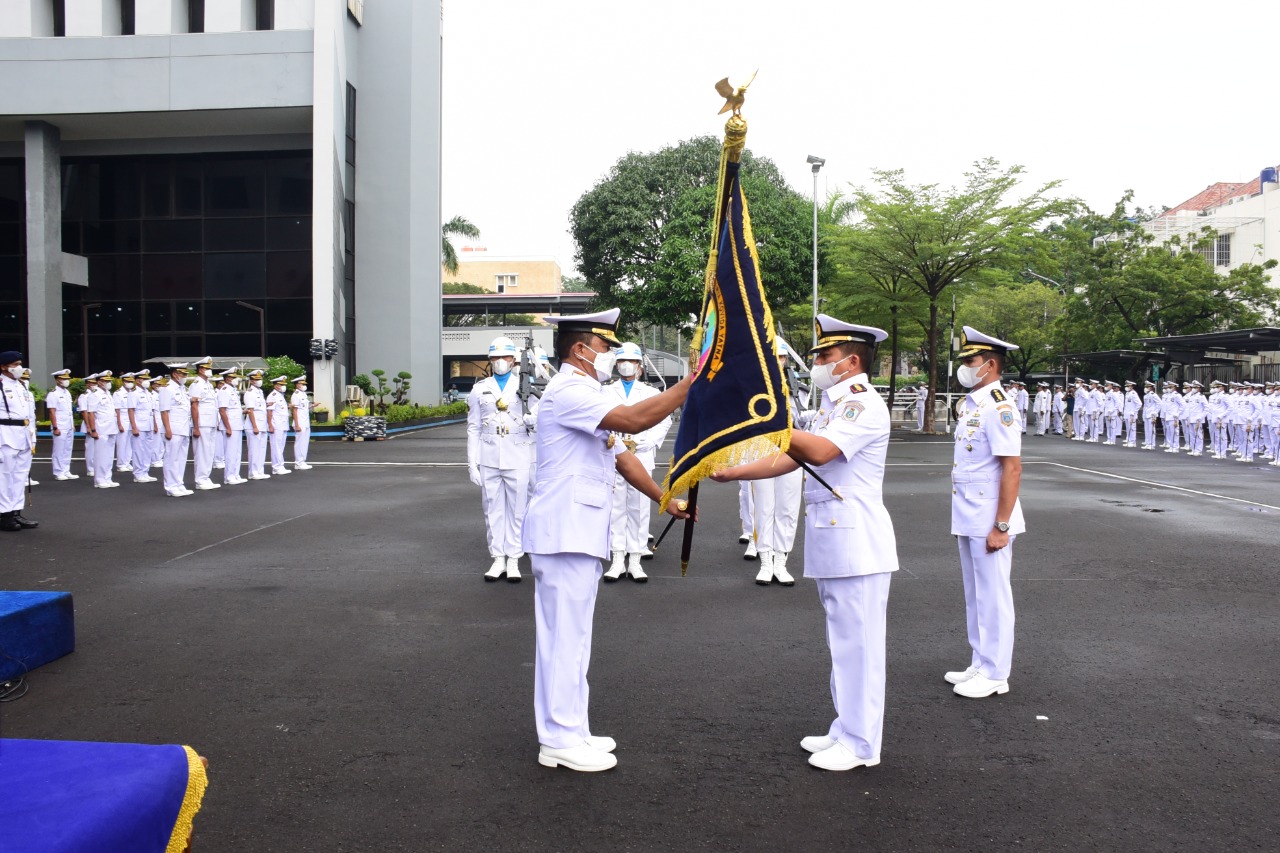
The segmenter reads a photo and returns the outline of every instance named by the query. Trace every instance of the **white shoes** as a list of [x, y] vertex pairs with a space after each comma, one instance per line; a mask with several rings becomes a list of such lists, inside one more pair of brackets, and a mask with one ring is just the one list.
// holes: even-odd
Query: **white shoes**
[[871, 767], [878, 765], [880, 761], [879, 757], [861, 758], [840, 743], [835, 741], [829, 748], [811, 755], [807, 761], [810, 765], [829, 771], [848, 771], [860, 766]]
[[809, 736], [802, 739], [801, 746], [805, 751], [812, 753], [817, 753], [825, 751], [835, 745], [836, 741], [828, 736], [823, 735], [821, 736]]
[[179, 497], [188, 496], [194, 494], [193, 491], [183, 487], [179, 489], [171, 491], [166, 490], [166, 495], [172, 497]]
[[795, 582], [794, 577], [790, 575], [786, 568], [787, 552], [774, 552], [772, 564], [773, 579], [782, 585], [787, 587], [794, 586]]
[[195, 484], [195, 489], [203, 491], [221, 488], [219, 484], [214, 483], [211, 481], [207, 480]]
[[597, 772], [611, 769], [617, 765], [617, 758], [610, 753], [597, 750], [585, 742], [579, 746], [563, 749], [556, 749], [543, 745], [539, 746], [538, 763], [544, 766], [553, 767], [562, 766], [580, 772]]
[[484, 573], [484, 580], [487, 582], [492, 582], [502, 578], [506, 571], [506, 558], [503, 556], [495, 556], [490, 568]]
[[213, 468], [219, 470], [225, 470], [225, 462], [213, 462]]
[[952, 691], [956, 694], [968, 698], [985, 698], [994, 694], [1001, 695], [1009, 692], [1009, 686], [1007, 680], [994, 680], [980, 674], [977, 674], [965, 681], [956, 684]]
[[978, 668], [971, 666], [963, 671], [949, 671], [944, 674], [944, 680], [953, 685], [959, 684], [968, 681], [978, 674]]
[[226, 476], [222, 485], [238, 485], [247, 482], [247, 480], [238, 476]]
[[759, 555], [760, 568], [755, 579], [756, 585], [769, 585], [773, 579], [773, 551], [761, 551]]
[[751, 541], [751, 534], [744, 531], [739, 538], [739, 543], [744, 545]]
[[612, 561], [610, 567], [604, 574], [602, 579], [606, 582], [610, 583], [615, 582], [621, 578], [626, 571], [625, 556], [625, 552], [618, 550], [612, 551]]
[[263, 480], [270, 479], [271, 475], [263, 473], [256, 474], [252, 475], [247, 479], [254, 480]]
[[61, 475], [55, 476], [55, 480], [62, 481], [67, 481], [77, 479], [79, 479], [79, 475], [69, 473]]
[[314, 467], [307, 463], [303, 462], [299, 463], [295, 463], [294, 470], [310, 470]]
[[147, 483], [156, 482], [156, 478], [148, 475], [145, 473], [134, 477], [134, 483]]
[[95, 488], [104, 489], [119, 487], [120, 483], [111, 481], [106, 483], [95, 483], [94, 486]]
[[612, 753], [616, 748], [616, 742], [613, 738], [606, 736], [592, 736], [588, 735], [586, 739], [586, 744], [592, 748], [605, 753]]
[[638, 583], [645, 583], [649, 579], [640, 564], [641, 554], [637, 552], [629, 555], [627, 563], [627, 572], [633, 580]]
[[164, 462], [162, 461], [151, 462], [150, 467], [152, 469], [156, 469], [163, 468]]
[[117, 467], [117, 473], [132, 473], [133, 469], [131, 465], [127, 465], [122, 467]]
[[272, 473], [274, 475], [287, 475], [293, 473], [286, 468], [276, 469], [273, 468]]
[[742, 559], [751, 561], [756, 560], [758, 556], [758, 552], [756, 543], [753, 539], [748, 542], [747, 547]]
[[510, 583], [519, 583], [523, 579], [519, 567], [519, 557], [513, 556], [509, 556], [505, 558], [506, 568], [506, 580]]

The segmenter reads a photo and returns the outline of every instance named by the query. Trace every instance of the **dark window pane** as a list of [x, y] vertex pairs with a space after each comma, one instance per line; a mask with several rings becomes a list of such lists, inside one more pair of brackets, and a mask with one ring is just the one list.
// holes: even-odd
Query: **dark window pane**
[[145, 331], [150, 334], [157, 333], [170, 333], [173, 329], [173, 316], [172, 303], [165, 301], [152, 301], [144, 303]]
[[25, 180], [24, 165], [22, 161], [12, 161], [0, 164], [0, 221], [22, 221], [25, 217]]
[[91, 335], [112, 334], [135, 335], [140, 327], [140, 319], [141, 302], [103, 302], [98, 308], [90, 309], [88, 329]]
[[312, 220], [308, 215], [298, 217], [275, 217], [266, 219], [266, 248], [270, 250], [311, 250]]
[[195, 254], [186, 255], [142, 255], [142, 268], [143, 296], [148, 299], [191, 298], [199, 298], [202, 293], [203, 276], [202, 267], [202, 256]]
[[260, 218], [250, 219], [209, 219], [204, 221], [204, 247], [206, 252], [237, 250], [260, 250], [264, 248], [264, 220]]
[[165, 218], [173, 216], [173, 160], [168, 157], [158, 156], [147, 159], [145, 166], [143, 190], [143, 216]]
[[97, 162], [64, 161], [62, 167], [63, 220], [77, 221], [95, 217], [91, 216], [86, 217], [86, 210], [96, 207], [97, 189], [99, 181], [99, 170]]
[[99, 161], [99, 183], [96, 210], [86, 212], [86, 217], [106, 220], [137, 219], [141, 213], [141, 178], [139, 161], [132, 158], [106, 157]]
[[192, 158], [181, 158], [174, 161], [174, 215], [178, 217], [200, 216], [203, 212], [203, 167], [200, 160]]
[[[235, 333], [252, 331], [256, 334], [261, 330], [259, 313], [232, 300], [210, 300], [205, 302], [205, 331], [209, 333]], [[263, 307], [259, 302], [258, 307]]]
[[249, 356], [255, 357], [260, 355], [261, 339], [258, 331], [250, 333], [226, 334], [207, 334], [205, 339], [208, 354], [218, 358]]
[[181, 332], [203, 331], [201, 303], [196, 301], [179, 301], [174, 306], [176, 329]]
[[[83, 359], [83, 336], [77, 333], [64, 331], [63, 344], [64, 353], [62, 363], [59, 367], [70, 369], [74, 377], [83, 377], [87, 371], [84, 370]], [[75, 323], [79, 323], [78, 311]]]
[[108, 335], [90, 334], [89, 339], [89, 367], [91, 371], [110, 369], [118, 373], [127, 370], [136, 370], [142, 359], [142, 338], [134, 335]]
[[268, 335], [267, 344], [268, 353], [271, 357], [288, 356], [301, 364], [305, 365], [310, 363], [309, 349], [310, 333], [286, 334], [277, 333]]
[[273, 252], [267, 254], [267, 295], [272, 298], [309, 298], [312, 294], [312, 256], [310, 252]]
[[212, 159], [207, 165], [205, 182], [206, 202], [205, 213], [209, 216], [232, 216], [263, 215], [264, 162], [257, 158]]
[[178, 356], [180, 360], [191, 360], [205, 356], [203, 335], [179, 335], [174, 338], [175, 351], [172, 355]]
[[62, 223], [62, 251], [73, 254], [82, 254], [82, 236], [80, 223], [77, 221], [69, 221], [64, 219]]
[[0, 222], [0, 255], [17, 255], [23, 252], [22, 241], [23, 228], [21, 224], [16, 222], [12, 223]]
[[243, 253], [205, 254], [205, 295], [209, 298], [221, 298], [240, 299], [259, 298], [265, 295], [265, 253]]
[[25, 307], [22, 303], [12, 302], [0, 303], [0, 336], [7, 340], [24, 333], [26, 324]]
[[141, 297], [141, 281], [139, 256], [134, 255], [89, 256], [89, 284], [86, 295], [88, 301], [98, 301], [104, 299], [137, 299]]
[[0, 300], [9, 301], [24, 301], [26, 297], [25, 288], [25, 271], [22, 259], [17, 257], [0, 257]]
[[292, 214], [310, 214], [312, 207], [312, 161], [310, 156], [269, 158], [266, 162], [267, 178], [266, 211], [267, 215]]
[[141, 248], [141, 236], [140, 221], [96, 221], [84, 223], [83, 254], [138, 253]]
[[[144, 345], [143, 360], [154, 358], [166, 358], [177, 354], [172, 335], [149, 335], [144, 338]], [[154, 365], [150, 368], [153, 376], [165, 373], [163, 365]]]
[[202, 246], [200, 221], [195, 220], [158, 220], [142, 222], [142, 250], [149, 253], [166, 252], [199, 252]]
[[309, 332], [313, 328], [312, 299], [287, 299], [285, 300], [269, 300], [267, 304], [267, 327], [270, 332]]

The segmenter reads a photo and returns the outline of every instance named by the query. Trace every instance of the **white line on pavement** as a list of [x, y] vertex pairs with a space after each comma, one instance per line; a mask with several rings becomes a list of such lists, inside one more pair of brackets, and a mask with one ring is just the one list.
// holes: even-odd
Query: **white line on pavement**
[[249, 535], [264, 530], [304, 517], [312, 513], [308, 512], [255, 528], [240, 534], [235, 535], [168, 560], [165, 564], [174, 562]]
[[1103, 471], [1072, 466], [1057, 462], [1046, 462], [1027, 463], [1030, 464], [1052, 465], [1058, 467], [1135, 483], [1208, 497], [1237, 502], [1269, 509], [1280, 510], [1280, 506], [1272, 505], [1235, 497], [1188, 488], [1160, 482], [1128, 477]]

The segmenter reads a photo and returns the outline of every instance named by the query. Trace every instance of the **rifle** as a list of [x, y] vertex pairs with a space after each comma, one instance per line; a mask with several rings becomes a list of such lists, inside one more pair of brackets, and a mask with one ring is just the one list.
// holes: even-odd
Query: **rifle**
[[[525, 346], [521, 354], [521, 367], [517, 394], [521, 401], [524, 415], [530, 412], [529, 402], [531, 396], [540, 399], [546, 386], [546, 380], [536, 376], [536, 359], [534, 355], [534, 344], [532, 334], [526, 336]], [[527, 432], [531, 432], [530, 428], [526, 427]]]

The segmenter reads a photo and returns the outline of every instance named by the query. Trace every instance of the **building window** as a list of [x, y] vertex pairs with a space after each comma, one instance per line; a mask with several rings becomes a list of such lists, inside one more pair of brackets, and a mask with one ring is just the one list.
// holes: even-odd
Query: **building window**
[[346, 150], [345, 160], [348, 165], [354, 167], [356, 162], [356, 106], [357, 93], [355, 88], [348, 82], [346, 86], [345, 118]]
[[188, 20], [187, 32], [192, 33], [203, 33], [205, 29], [205, 4], [204, 0], [187, 0]]
[[121, 0], [120, 8], [121, 26], [121, 35], [134, 35], [136, 32], [136, 0]]
[[53, 34], [56, 37], [65, 37], [66, 33], [66, 15], [65, 0], [52, 0]]
[[1215, 263], [1219, 266], [1229, 266], [1231, 262], [1230, 241], [1230, 234], [1222, 234], [1217, 236], [1215, 244], [1216, 253]]
[[495, 277], [496, 293], [506, 293], [508, 289], [517, 287], [517, 274], [497, 274]]
[[274, 0], [256, 0], [256, 30], [274, 30]]

